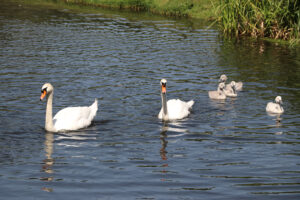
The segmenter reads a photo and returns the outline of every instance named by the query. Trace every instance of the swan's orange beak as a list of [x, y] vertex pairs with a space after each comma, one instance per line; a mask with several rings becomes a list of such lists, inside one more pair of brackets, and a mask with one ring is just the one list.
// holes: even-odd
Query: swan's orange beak
[[46, 96], [47, 92], [46, 90], [43, 90], [41, 96], [40, 97], [40, 101]]
[[162, 83], [161, 88], [162, 93], [166, 93], [166, 86], [167, 85], [163, 84]]

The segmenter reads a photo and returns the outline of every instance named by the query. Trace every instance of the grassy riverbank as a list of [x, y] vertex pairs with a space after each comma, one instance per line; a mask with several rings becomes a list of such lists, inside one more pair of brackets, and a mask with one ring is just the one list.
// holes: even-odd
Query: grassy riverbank
[[219, 24], [220, 30], [223, 31], [225, 35], [236, 37], [245, 36], [251, 36], [257, 38], [263, 38], [268, 40], [279, 41], [283, 42], [287, 40], [290, 44], [299, 45], [300, 43], [300, 0], [42, 0], [45, 2], [51, 2], [72, 4], [79, 5], [88, 5], [96, 7], [115, 9], [121, 9], [137, 11], [145, 11], [161, 15], [180, 17], [186, 17], [208, 21]]
[[154, 13], [168, 16], [189, 17], [208, 20], [216, 19], [216, 9], [218, 0], [61, 0], [70, 3], [77, 3], [85, 5], [90, 5], [110, 8], [117, 9], [128, 9], [136, 11], [148, 11]]
[[188, 17], [213, 21], [218, 22], [225, 35], [237, 36], [237, 37], [245, 35], [260, 38], [276, 39], [289, 41], [290, 43], [299, 44], [300, 20], [300, 0], [215, 0], [60, 0], [69, 3], [98, 6], [116, 9], [128, 9], [136, 11], [147, 11], [167, 16]]

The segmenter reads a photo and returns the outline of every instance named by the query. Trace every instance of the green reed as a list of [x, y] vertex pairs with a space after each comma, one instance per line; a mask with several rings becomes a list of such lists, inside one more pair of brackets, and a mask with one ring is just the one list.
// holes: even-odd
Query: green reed
[[288, 40], [295, 43], [299, 43], [300, 19], [300, 0], [221, 0], [218, 11], [220, 23], [225, 34], [240, 36], [241, 35], [250, 35], [254, 37], [266, 37], [276, 39]]

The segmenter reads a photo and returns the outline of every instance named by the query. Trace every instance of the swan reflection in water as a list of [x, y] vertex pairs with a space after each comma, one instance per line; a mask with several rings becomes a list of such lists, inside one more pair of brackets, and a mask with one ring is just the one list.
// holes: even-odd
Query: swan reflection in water
[[168, 128], [165, 122], [164, 123], [164, 124], [162, 128], [162, 130], [160, 134], [160, 138], [162, 147], [161, 147], [160, 151], [160, 155], [162, 160], [167, 160], [167, 153], [166, 149], [168, 141], [166, 140], [167, 134], [166, 135]]
[[[166, 149], [168, 143], [167, 139], [166, 141], [168, 128], [167, 122], [163, 122], [163, 125], [162, 130], [160, 134], [161, 145], [160, 152], [160, 156], [162, 161], [166, 161], [162, 164], [162, 170], [160, 172], [165, 175], [168, 173], [168, 170], [164, 169], [168, 167], [169, 167], [167, 162], [165, 162], [169, 159], [167, 157], [167, 153], [168, 153]], [[163, 177], [159, 180], [164, 181], [168, 180], [165, 178], [167, 177]]]
[[[162, 160], [167, 160], [167, 155], [166, 157], [167, 152], [166, 149], [168, 142], [166, 139], [169, 138], [177, 138], [181, 136], [183, 136], [187, 134], [187, 129], [183, 128], [182, 127], [181, 123], [177, 121], [172, 121], [168, 122], [163, 122], [163, 124], [160, 135], [160, 138], [162, 146], [160, 150], [160, 153]], [[172, 140], [171, 143], [174, 143], [178, 140], [176, 139], [174, 140]], [[169, 131], [169, 135], [167, 134]], [[171, 134], [172, 133], [174, 134]]]
[[[168, 174], [169, 171], [165, 169], [169, 166], [167, 162], [168, 158], [167, 156], [168, 152], [166, 149], [169, 142], [172, 143], [176, 143], [177, 139], [172, 139], [170, 142], [170, 138], [177, 138], [183, 136], [187, 134], [187, 129], [183, 128], [180, 122], [170, 121], [172, 122], [163, 122], [163, 125], [161, 129], [160, 138], [161, 143], [160, 154], [161, 160], [165, 162], [160, 166], [163, 168], [160, 172], [163, 174]], [[164, 181], [168, 180], [164, 177], [165, 178], [161, 178], [161, 181]], [[169, 138], [169, 141], [166, 139]]]
[[67, 132], [62, 132], [58, 134], [56, 134], [56, 137], [57, 145], [61, 146], [70, 147], [79, 147], [84, 146], [86, 147], [94, 145], [96, 144], [92, 143], [88, 143], [88, 141], [95, 140], [97, 139], [97, 133], [93, 132], [95, 131], [89, 131], [94, 129], [94, 127], [92, 126], [88, 128], [90, 129], [88, 130], [84, 129], [86, 130]]
[[[45, 135], [45, 154], [46, 158], [43, 160], [42, 165], [42, 171], [46, 173], [47, 176], [45, 177], [41, 177], [40, 180], [44, 181], [49, 182], [53, 181], [53, 172], [54, 172], [52, 168], [54, 163], [54, 159], [52, 158], [53, 148], [54, 134], [50, 132], [47, 132]], [[54, 190], [51, 188], [44, 187], [41, 189], [48, 192], [52, 192]]]
[[279, 114], [271, 113], [267, 112], [268, 116], [272, 117], [273, 119], [271, 120], [275, 121], [275, 124], [274, 124], [269, 125], [277, 128], [278, 128], [282, 126], [282, 122], [281, 124], [282, 121], [281, 114]]

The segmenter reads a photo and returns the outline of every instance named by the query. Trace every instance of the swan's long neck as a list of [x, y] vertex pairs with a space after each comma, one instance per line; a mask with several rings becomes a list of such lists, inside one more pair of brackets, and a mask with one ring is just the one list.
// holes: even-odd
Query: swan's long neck
[[232, 88], [234, 94], [238, 94], [236, 92], [236, 87], [234, 85]]
[[282, 110], [283, 112], [283, 107], [282, 107], [280, 102], [275, 102], [278, 106], [281, 112]]
[[161, 93], [162, 103], [163, 112], [162, 116], [163, 120], [168, 120], [169, 119], [168, 114], [167, 104], [166, 93]]
[[55, 130], [55, 129], [53, 125], [52, 109], [53, 97], [53, 92], [49, 93], [49, 94], [47, 98], [46, 112], [45, 125], [45, 129], [48, 131], [54, 132]]
[[223, 92], [223, 88], [222, 90], [219, 86], [217, 90], [219, 95], [222, 95], [224, 91]]

